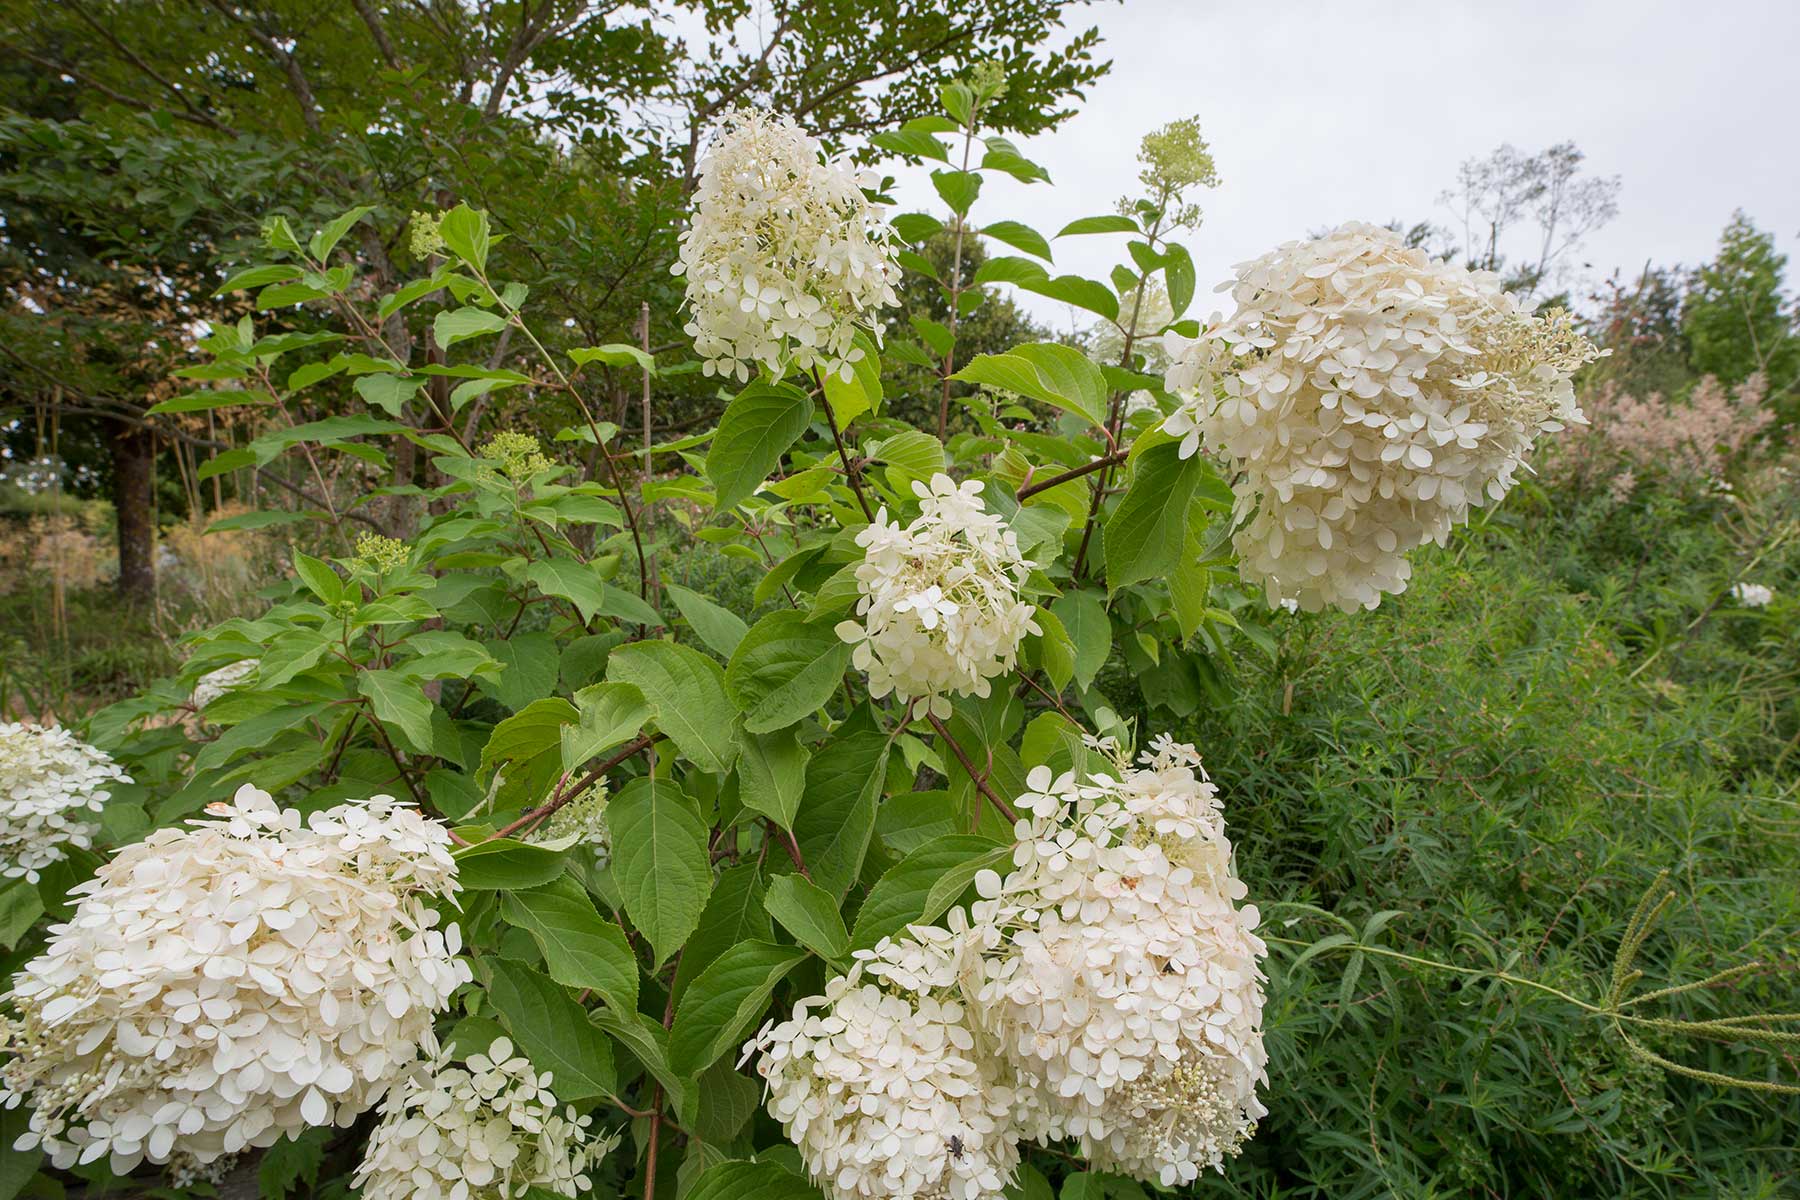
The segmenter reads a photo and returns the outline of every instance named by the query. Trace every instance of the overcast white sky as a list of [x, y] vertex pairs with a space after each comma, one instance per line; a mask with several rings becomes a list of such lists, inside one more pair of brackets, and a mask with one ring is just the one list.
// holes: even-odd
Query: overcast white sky
[[[1567, 138], [1579, 143], [1593, 173], [1622, 176], [1621, 213], [1580, 252], [1595, 279], [1618, 267], [1633, 275], [1645, 261], [1692, 264], [1708, 257], [1734, 208], [1743, 207], [1792, 256], [1800, 246], [1800, 143], [1794, 118], [1800, 87], [1800, 0], [1130, 0], [1074, 11], [1071, 25], [1099, 24], [1115, 66], [1072, 121], [1022, 147], [1050, 171], [1056, 187], [1027, 187], [990, 174], [974, 216], [1021, 219], [1050, 235], [1072, 218], [1104, 212], [1135, 183], [1137, 139], [1172, 117], [1198, 114], [1224, 183], [1203, 199], [1207, 222], [1187, 239], [1200, 275], [1194, 316], [1212, 312], [1211, 286], [1227, 277], [1231, 265], [1305, 232], [1349, 219], [1454, 222], [1435, 197], [1454, 180], [1458, 164], [1508, 141], [1531, 153]], [[1122, 237], [1070, 238], [1056, 244], [1057, 269], [1101, 278], [1124, 253]], [[940, 207], [928, 181], [908, 171], [897, 194], [901, 210]], [[1066, 305], [1020, 293], [1028, 308], [1059, 329], [1071, 324]]]

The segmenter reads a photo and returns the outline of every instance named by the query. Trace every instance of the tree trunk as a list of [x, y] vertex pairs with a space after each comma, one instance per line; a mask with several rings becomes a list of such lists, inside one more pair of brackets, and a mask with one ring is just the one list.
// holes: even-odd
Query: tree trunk
[[118, 590], [122, 599], [134, 604], [153, 603], [156, 589], [153, 506], [155, 444], [153, 431], [138, 425], [119, 423], [114, 430], [111, 443], [113, 489], [118, 545]]

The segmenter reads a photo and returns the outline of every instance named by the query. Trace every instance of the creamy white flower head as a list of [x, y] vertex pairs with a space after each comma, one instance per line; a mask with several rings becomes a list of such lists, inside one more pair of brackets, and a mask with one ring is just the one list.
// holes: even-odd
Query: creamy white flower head
[[1145, 372], [1165, 373], [1170, 365], [1170, 355], [1164, 340], [1157, 336], [1173, 319], [1172, 305], [1166, 289], [1160, 280], [1153, 278], [1120, 296], [1118, 321], [1105, 321], [1096, 326], [1091, 338], [1089, 358], [1104, 366], [1123, 366], [1126, 358], [1125, 328], [1133, 329], [1130, 348], [1133, 356], [1143, 355]]
[[259, 667], [259, 660], [252, 658], [237, 661], [204, 674], [196, 683], [190, 698], [191, 705], [196, 709], [202, 709], [256, 674]]
[[1192, 341], [1170, 334], [1167, 386], [1185, 401], [1164, 423], [1185, 458], [1204, 445], [1223, 456], [1235, 481], [1239, 573], [1264, 585], [1270, 605], [1291, 597], [1305, 610], [1375, 608], [1383, 594], [1403, 592], [1411, 572], [1405, 554], [1425, 542], [1443, 543], [1471, 509], [1504, 499], [1539, 434], [1584, 422], [1570, 380], [1577, 368], [1601, 355], [1562, 311], [1539, 317], [1502, 288], [1498, 276], [1432, 259], [1387, 229], [1350, 223], [1317, 240], [1291, 242], [1236, 269], [1233, 316], [1214, 320]]
[[185, 830], [164, 828], [123, 851], [71, 894], [79, 899], [71, 919], [51, 927], [48, 947], [21, 970], [8, 997], [19, 1018], [0, 1021], [0, 1100], [35, 1108], [16, 1149], [43, 1148], [59, 1168], [108, 1157], [115, 1173], [176, 1156], [201, 1164], [322, 1125], [347, 1125], [376, 1102], [422, 1048], [434, 1048], [432, 1018], [471, 977], [455, 924], [442, 928], [426, 897], [449, 897], [458, 889], [447, 828], [386, 795], [341, 805], [307, 819], [277, 807], [269, 794], [247, 785]]
[[412, 1072], [389, 1093], [353, 1183], [368, 1200], [509, 1200], [534, 1187], [572, 1198], [592, 1189], [591, 1171], [618, 1142], [592, 1133], [592, 1119], [571, 1107], [558, 1108], [550, 1073], [538, 1074], [505, 1037], [496, 1039], [485, 1054], [472, 1054], [457, 1064], [447, 1050]]
[[985, 1200], [1001, 1196], [1019, 1161], [1015, 1095], [994, 1056], [979, 1045], [957, 994], [967, 930], [913, 926], [902, 936], [858, 952], [849, 971], [828, 981], [824, 994], [800, 1000], [788, 1021], [767, 1024], [744, 1048], [744, 1061], [757, 1056], [756, 1071], [767, 1083], [767, 1107], [798, 1148], [811, 1177], [832, 1200], [917, 1197], [923, 1200]]
[[747, 380], [757, 363], [778, 374], [788, 366], [853, 378], [852, 364], [863, 356], [852, 340], [859, 327], [879, 340], [878, 309], [897, 304], [895, 245], [881, 209], [863, 195], [864, 180], [846, 163], [826, 160], [819, 143], [787, 116], [741, 107], [723, 115], [700, 162], [691, 225], [682, 235], [674, 274], [686, 274], [687, 326], [705, 371]]
[[889, 522], [885, 506], [855, 540], [866, 552], [855, 572], [861, 597], [856, 610], [862, 621], [842, 621], [837, 634], [855, 647], [852, 664], [868, 673], [871, 696], [895, 694], [904, 701], [926, 699], [931, 712], [944, 719], [950, 715], [949, 694], [988, 696], [991, 679], [1013, 668], [1022, 638], [1042, 632], [1034, 621], [1035, 606], [1019, 597], [1032, 566], [1019, 552], [1015, 534], [981, 502], [981, 481], [958, 482], [940, 473], [927, 484], [914, 481], [913, 488], [922, 513], [905, 527]]
[[1765, 607], [1773, 601], [1775, 593], [1771, 588], [1765, 585], [1747, 582], [1740, 582], [1732, 586], [1731, 594], [1738, 603], [1746, 607], [1757, 608]]
[[0, 722], [0, 877], [23, 878], [36, 884], [43, 868], [67, 857], [68, 847], [89, 848], [101, 826], [93, 816], [102, 810], [112, 784], [133, 782], [105, 752], [86, 744], [58, 726], [38, 727]]
[[529, 838], [532, 842], [565, 844], [566, 839], [590, 849], [596, 865], [604, 867], [611, 863], [610, 827], [607, 820], [608, 792], [606, 784], [602, 779], [581, 795], [555, 811]]
[[1215, 786], [1206, 778], [1194, 749], [1164, 736], [1134, 765], [1122, 759], [1082, 777], [1038, 767], [1028, 775], [1012, 869], [1004, 878], [991, 870], [978, 875], [972, 926], [972, 1007], [978, 1027], [993, 1036], [1030, 1103], [1023, 1105], [1029, 1137], [1076, 1139], [1095, 1167], [1176, 1187], [1237, 1153], [1265, 1110], [1255, 1091], [1266, 1079], [1267, 1057], [1261, 1033], [1263, 942], [1254, 934], [1258, 911], [1236, 905], [1246, 891], [1234, 873]]

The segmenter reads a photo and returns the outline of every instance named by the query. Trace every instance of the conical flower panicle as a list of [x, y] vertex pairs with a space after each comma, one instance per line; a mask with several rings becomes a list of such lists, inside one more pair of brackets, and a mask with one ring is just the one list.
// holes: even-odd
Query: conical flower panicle
[[1123, 761], [1080, 778], [1039, 767], [1029, 775], [1012, 871], [979, 875], [971, 936], [978, 940], [979, 980], [971, 985], [976, 1021], [994, 1037], [1023, 1090], [1034, 1097], [1026, 1134], [1041, 1139], [1074, 1138], [1094, 1165], [1173, 1187], [1236, 1154], [1265, 1110], [1255, 1091], [1267, 1078], [1261, 1028], [1264, 943], [1255, 934], [1257, 910], [1236, 905], [1246, 892], [1234, 872], [1216, 793], [1192, 748], [1162, 737], [1135, 767]]
[[1375, 608], [1383, 594], [1403, 592], [1411, 573], [1405, 554], [1426, 542], [1442, 544], [1471, 509], [1505, 498], [1538, 436], [1584, 420], [1570, 380], [1576, 370], [1602, 353], [1577, 331], [1566, 311], [1538, 316], [1502, 287], [1498, 276], [1432, 259], [1387, 229], [1350, 223], [1319, 239], [1292, 242], [1236, 268], [1235, 314], [1209, 324], [1195, 340], [1169, 335], [1168, 389], [1186, 398], [1164, 424], [1186, 458], [1204, 444], [1224, 457], [1235, 482], [1240, 576], [1264, 586], [1271, 607], [1289, 599], [1305, 610]]
[[372, 1106], [424, 1049], [434, 1049], [433, 1017], [471, 977], [455, 924], [440, 928], [428, 897], [448, 898], [458, 889], [447, 828], [388, 796], [346, 803], [308, 818], [277, 807], [269, 794], [247, 785], [185, 829], [165, 828], [120, 853], [73, 893], [78, 902], [69, 921], [50, 927], [50, 944], [18, 973], [7, 999], [20, 1016], [0, 1021], [0, 1101], [33, 1107], [27, 1132], [13, 1149], [43, 1148], [61, 1169], [106, 1157], [119, 1174], [144, 1161], [203, 1164], [322, 1125], [346, 1125]]
[[708, 375], [733, 375], [745, 381], [759, 364], [778, 376], [789, 367], [850, 378], [863, 352], [853, 345], [858, 328], [879, 339], [878, 309], [898, 304], [896, 244], [879, 207], [864, 197], [864, 179], [847, 164], [825, 159], [819, 142], [788, 117], [743, 107], [724, 114], [700, 163], [690, 227], [681, 236], [675, 274], [684, 275], [690, 319], [685, 327]]

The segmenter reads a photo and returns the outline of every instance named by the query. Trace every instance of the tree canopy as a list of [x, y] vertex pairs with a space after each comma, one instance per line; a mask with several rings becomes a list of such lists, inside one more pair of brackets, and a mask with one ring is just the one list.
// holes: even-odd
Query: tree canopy
[[[76, 345], [153, 346], [158, 362], [191, 354], [205, 327], [239, 312], [211, 295], [223, 280], [214, 264], [255, 243], [267, 213], [313, 229], [354, 205], [370, 208], [353, 233], [370, 288], [392, 288], [415, 263], [412, 215], [472, 203], [508, 234], [495, 253], [504, 271], [528, 287], [549, 328], [583, 344], [646, 340], [654, 349], [683, 342], [677, 292], [666, 270], [707, 128], [731, 105], [761, 103], [800, 117], [835, 151], [865, 148], [870, 134], [935, 109], [937, 80], [979, 62], [1000, 65], [1010, 85], [985, 118], [1024, 134], [1055, 127], [1108, 64], [1095, 58], [1098, 31], [1063, 28], [1083, 0], [979, 0], [950, 9], [924, 0], [827, 0], [759, 8], [739, 0], [682, 0], [643, 7], [572, 0], [478, 3], [167, 0], [46, 5], [8, 0], [0, 6], [0, 274], [11, 368], [0, 382], [0, 414], [13, 419], [9, 442], [30, 440], [22, 414], [55, 403], [121, 512], [148, 507], [143, 411], [158, 398], [131, 372], [96, 375]], [[679, 377], [657, 383], [657, 424], [673, 428], [718, 408], [713, 390]], [[146, 288], [158, 302], [102, 319], [54, 299], [96, 285], [115, 295]], [[380, 331], [399, 359], [429, 333], [396, 312]], [[635, 385], [605, 377], [603, 403], [619, 418]], [[288, 308], [317, 290], [264, 297], [263, 307]], [[519, 348], [504, 342], [494, 353], [496, 367]], [[292, 308], [297, 331], [316, 318]]]

